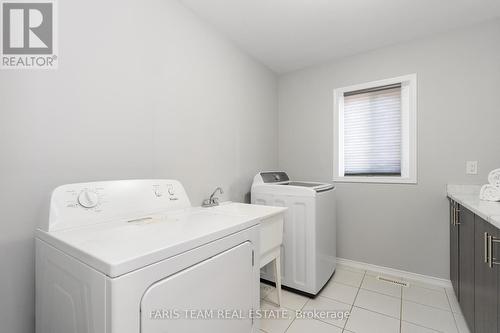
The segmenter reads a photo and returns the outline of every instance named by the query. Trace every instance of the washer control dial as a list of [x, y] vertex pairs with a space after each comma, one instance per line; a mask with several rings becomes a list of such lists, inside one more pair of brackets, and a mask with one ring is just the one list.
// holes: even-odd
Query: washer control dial
[[97, 193], [92, 191], [86, 190], [84, 190], [79, 194], [78, 199], [78, 203], [82, 206], [86, 208], [93, 208], [97, 206], [99, 202], [99, 198]]
[[169, 186], [168, 188], [168, 192], [170, 195], [174, 195], [175, 193], [173, 186]]

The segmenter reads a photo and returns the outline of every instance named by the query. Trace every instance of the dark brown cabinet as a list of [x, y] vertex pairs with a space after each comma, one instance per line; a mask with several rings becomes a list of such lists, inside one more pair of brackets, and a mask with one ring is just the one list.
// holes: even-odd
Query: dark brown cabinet
[[459, 287], [459, 226], [457, 223], [457, 211], [458, 205], [452, 200], [450, 200], [450, 277], [452, 284], [453, 288], [458, 299], [460, 298]]
[[487, 333], [498, 332], [498, 265], [495, 264], [495, 253], [500, 253], [496, 250], [495, 241], [498, 237], [498, 230], [488, 222], [477, 216], [476, 215], [475, 228], [475, 236], [476, 240], [475, 253], [476, 264], [475, 265], [475, 328], [474, 333]]
[[472, 333], [500, 333], [499, 319], [500, 315], [500, 308], [498, 304], [500, 300], [500, 230], [491, 224], [464, 207], [459, 205], [454, 201], [450, 199], [450, 277], [455, 292], [459, 301], [460, 306], [469, 328]]
[[463, 314], [470, 329], [473, 330], [475, 319], [475, 250], [475, 215], [470, 211], [461, 207], [460, 207], [458, 211], [459, 239], [459, 293], [460, 297], [459, 301]]

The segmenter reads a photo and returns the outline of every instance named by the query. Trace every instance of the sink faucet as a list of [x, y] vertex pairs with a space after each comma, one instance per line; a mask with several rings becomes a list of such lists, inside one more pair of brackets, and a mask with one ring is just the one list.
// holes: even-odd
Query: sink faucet
[[219, 205], [219, 198], [215, 196], [217, 192], [220, 192], [221, 196], [224, 193], [222, 188], [218, 186], [210, 196], [209, 199], [204, 200], [202, 204], [202, 207], [211, 207]]

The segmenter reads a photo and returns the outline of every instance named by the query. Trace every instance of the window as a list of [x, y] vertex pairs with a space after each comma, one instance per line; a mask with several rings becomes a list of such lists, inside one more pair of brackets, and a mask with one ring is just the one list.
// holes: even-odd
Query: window
[[334, 181], [355, 182], [410, 183], [416, 183], [416, 74], [337, 89], [335, 89], [334, 94], [335, 151], [334, 156]]

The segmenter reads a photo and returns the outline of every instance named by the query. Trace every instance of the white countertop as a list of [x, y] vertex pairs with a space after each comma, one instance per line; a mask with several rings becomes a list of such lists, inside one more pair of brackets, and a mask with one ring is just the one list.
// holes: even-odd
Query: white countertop
[[447, 187], [447, 196], [454, 200], [460, 204], [496, 227], [500, 229], [500, 202], [483, 201], [479, 199], [479, 193], [481, 186], [479, 185], [449, 185]]

